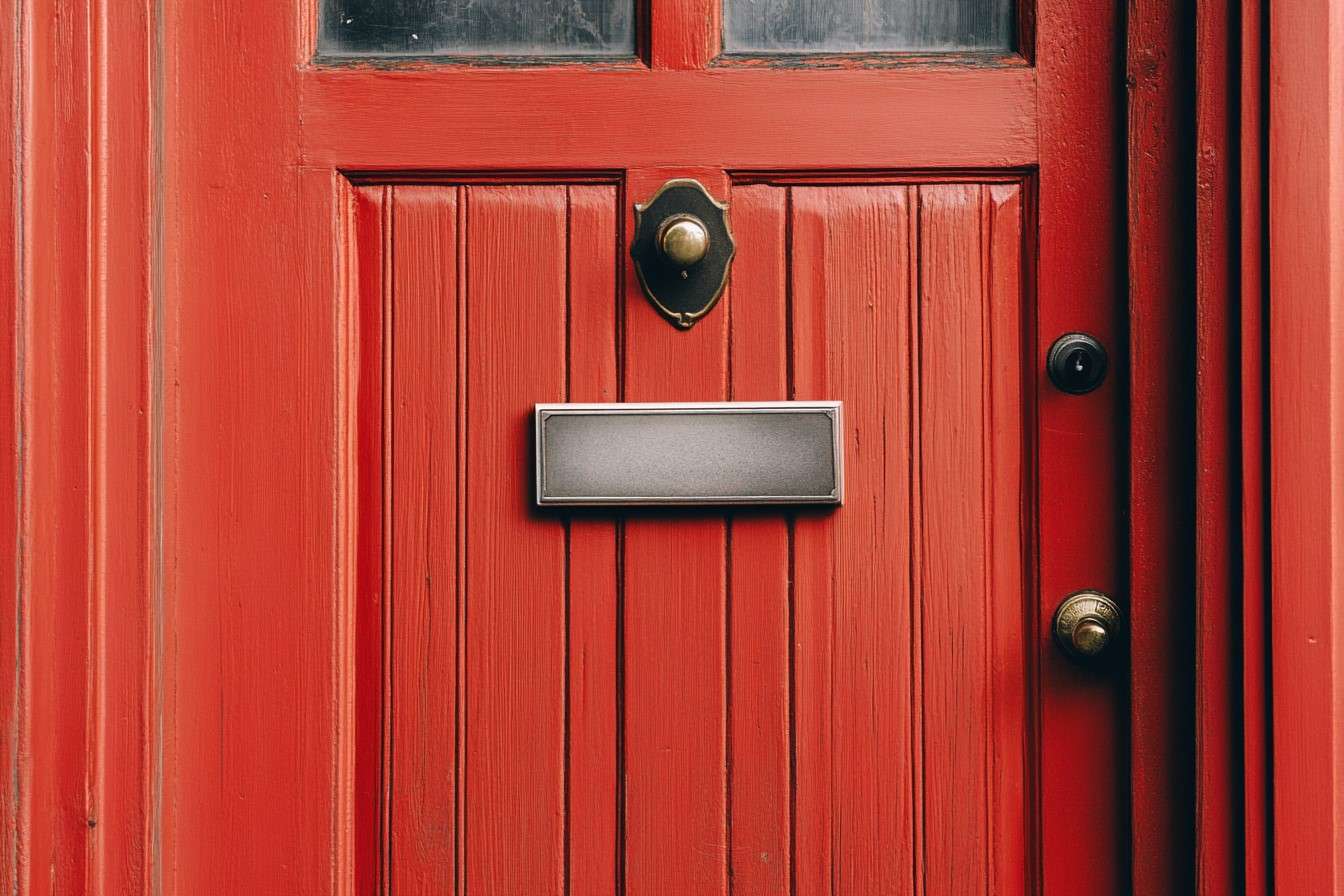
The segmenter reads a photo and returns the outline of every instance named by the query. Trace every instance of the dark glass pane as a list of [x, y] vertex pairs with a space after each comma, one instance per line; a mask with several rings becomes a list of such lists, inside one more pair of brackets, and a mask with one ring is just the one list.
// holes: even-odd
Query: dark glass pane
[[634, 54], [633, 0], [322, 0], [319, 53], [330, 55], [422, 56], [429, 55], [570, 55], [628, 56]]
[[728, 53], [785, 53], [1010, 51], [1013, 46], [1013, 0], [724, 0], [725, 48]]

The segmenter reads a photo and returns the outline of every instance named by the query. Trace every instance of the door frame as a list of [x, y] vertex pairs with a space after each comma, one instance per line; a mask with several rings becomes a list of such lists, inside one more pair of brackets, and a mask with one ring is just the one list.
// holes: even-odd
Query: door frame
[[[161, 546], [165, 492], [163, 431], [164, 279], [161, 160], [164, 84], [161, 4], [156, 2], [0, 0], [0, 21], [13, 23], [13, 39], [0, 44], [0, 74], [7, 100], [0, 115], [0, 157], [15, 160], [1, 173], [0, 342], [5, 359], [3, 476], [14, 486], [1, 493], [0, 535], [16, 547], [0, 556], [0, 615], [15, 622], [0, 627], [0, 757], [13, 785], [0, 789], [0, 889], [46, 893], [39, 869], [51, 866], [80, 892], [162, 892], [172, 873], [163, 867], [163, 719], [173, 703], [172, 682], [164, 679], [165, 591], [172, 579]], [[1274, 470], [1332, 462], [1328, 440], [1287, 440], [1289, 421], [1272, 416], [1255, 387], [1259, 320], [1247, 304], [1239, 322], [1250, 334], [1236, 354], [1242, 413], [1220, 419], [1208, 399], [1231, 395], [1231, 351], [1201, 366], [1197, 403], [1190, 358], [1221, 343], [1233, 321], [1210, 311], [1218, 286], [1208, 278], [1233, 256], [1225, 240], [1197, 243], [1193, 153], [1196, 102], [1220, 108], [1213, 78], [1197, 79], [1187, 50], [1194, 23], [1188, 4], [1158, 0], [1132, 4], [1128, 26], [1129, 110], [1130, 591], [1134, 594], [1132, 665], [1141, 687], [1132, 688], [1134, 892], [1187, 893], [1197, 851], [1214, 835], [1196, 824], [1195, 768], [1251, 781], [1256, 716], [1245, 710], [1246, 747], [1212, 734], [1239, 710], [1241, 696], [1273, 692], [1266, 668], [1237, 653], [1242, 675], [1196, 670], [1195, 658], [1226, 633], [1215, 612], [1240, 578], [1223, 578], [1234, 531], [1299, 518], [1286, 502], [1262, 520], [1251, 503], [1197, 488], [1194, 469], [1239, 470], [1241, 495], [1253, 493], [1260, 462], [1253, 424], [1273, 427]], [[1312, 797], [1312, 774], [1342, 765], [1332, 732], [1339, 708], [1275, 733], [1311, 743], [1314, 731], [1328, 736], [1278, 771], [1286, 787], [1274, 795], [1279, 834], [1337, 832], [1335, 803]], [[1292, 544], [1275, 544], [1275, 584], [1285, 584], [1294, 551], [1328, 581], [1334, 532], [1299, 529]], [[1326, 324], [1340, 304], [1337, 269], [1328, 308], [1318, 305], [1285, 259], [1270, 275], [1308, 320]], [[1279, 199], [1282, 229], [1310, 219], [1304, 191], [1339, 185], [1334, 172], [1309, 169]], [[1326, 658], [1275, 651], [1277, 681], [1335, 683]], [[1335, 51], [1306, 43], [1321, 68], [1289, 67], [1284, 96], [1301, 87], [1305, 114], [1326, 94], [1312, 92]], [[1342, 10], [1339, 0], [1314, 0], [1277, 33], [1303, 39]], [[1337, 607], [1325, 589], [1276, 602], [1273, 618]], [[1300, 369], [1271, 365], [1278, 389], [1302, 387]], [[1270, 346], [1278, 357], [1291, 357], [1300, 333], [1278, 331]], [[1201, 40], [1228, 6], [1201, 0]], [[1307, 422], [1317, 434], [1344, 423], [1335, 408]], [[1205, 269], [1198, 315], [1190, 297], [1197, 257]], [[1278, 121], [1276, 135], [1307, 127], [1300, 118]], [[1199, 208], [1206, 227], [1225, 207]], [[1214, 817], [1201, 789], [1200, 820]], [[1199, 64], [1216, 71], [1205, 42]], [[1344, 874], [1344, 858], [1335, 852], [1329, 866]], [[1199, 620], [1188, 597], [1199, 584]], [[1202, 140], [1216, 117], [1200, 117]]]

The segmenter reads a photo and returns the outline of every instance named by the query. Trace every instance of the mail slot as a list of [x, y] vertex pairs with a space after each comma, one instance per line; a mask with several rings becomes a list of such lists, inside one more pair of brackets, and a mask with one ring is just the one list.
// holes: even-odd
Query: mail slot
[[595, 506], [840, 504], [843, 492], [840, 402], [732, 402], [672, 404], [539, 404], [535, 407], [537, 504], [541, 505]]

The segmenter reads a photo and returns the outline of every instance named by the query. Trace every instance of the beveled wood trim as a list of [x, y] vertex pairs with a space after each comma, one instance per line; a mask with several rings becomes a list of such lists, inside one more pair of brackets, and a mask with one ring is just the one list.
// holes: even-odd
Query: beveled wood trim
[[1271, 611], [1274, 809], [1274, 886], [1277, 893], [1336, 893], [1344, 886], [1344, 626], [1344, 163], [1344, 4], [1338, 0], [1297, 0], [1269, 4], [1268, 168]]
[[1167, 0], [1146, 0], [1130, 4], [1126, 61], [1128, 93], [1129, 479], [1130, 711], [1133, 892], [1139, 896], [1176, 896], [1194, 891], [1193, 779], [1193, 582], [1194, 392], [1190, 381], [1194, 340], [1193, 303], [1191, 297], [1193, 238], [1191, 151], [1193, 133], [1190, 5]]
[[7, 86], [0, 150], [11, 162], [0, 177], [1, 232], [0, 275], [5, 381], [5, 511], [0, 513], [12, 550], [6, 551], [0, 651], [5, 789], [0, 804], [4, 832], [0, 879], [7, 890], [22, 893], [150, 892], [159, 870], [156, 829], [159, 683], [156, 549], [159, 511], [155, 456], [155, 355], [152, 86], [152, 5], [91, 0], [55, 6], [6, 0], [0, 14], [9, 27], [0, 54], [0, 71]]

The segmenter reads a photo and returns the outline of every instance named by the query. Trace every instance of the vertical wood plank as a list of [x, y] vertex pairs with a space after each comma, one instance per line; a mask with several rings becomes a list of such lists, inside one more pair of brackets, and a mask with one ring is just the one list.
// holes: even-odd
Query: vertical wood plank
[[[630, 896], [719, 896], [727, 886], [725, 744], [725, 540], [723, 519], [711, 513], [690, 512], [640, 515], [626, 522], [624, 547], [625, 721], [625, 881]], [[678, 331], [658, 315], [643, 296], [626, 253], [625, 340], [625, 399], [633, 401], [723, 400], [727, 385], [727, 316], [718, 308], [688, 331]], [[668, 177], [697, 177], [717, 198], [727, 195], [727, 180], [720, 170], [634, 170], [627, 181], [626, 232], [634, 225], [629, 203], [650, 196]]]
[[5, 768], [5, 784], [16, 807], [15, 860], [22, 892], [36, 896], [89, 892], [97, 883], [91, 876], [89, 820], [98, 809], [89, 799], [99, 774], [96, 691], [102, 672], [101, 633], [96, 627], [101, 577], [96, 514], [103, 412], [94, 393], [103, 375], [89, 345], [108, 338], [89, 285], [101, 281], [100, 258], [90, 251], [90, 230], [100, 226], [90, 197], [106, 198], [106, 191], [92, 179], [87, 149], [96, 132], [89, 115], [89, 79], [94, 76], [88, 7], [25, 7], [11, 13], [22, 34], [11, 38], [21, 61], [7, 105], [17, 113], [9, 123], [16, 141], [18, 190], [6, 212], [16, 224], [12, 245], [19, 248], [14, 295], [18, 341], [12, 385], [17, 402], [16, 478], [6, 483], [16, 497], [15, 570], [16, 616], [5, 617], [16, 638], [11, 674], [15, 685], [4, 697], [17, 711], [3, 739], [15, 742], [14, 764]]
[[1242, 488], [1233, 462], [1242, 434], [1235, 432], [1238, 389], [1233, 362], [1236, 317], [1241, 299], [1233, 281], [1232, 177], [1237, 159], [1236, 132], [1228, 111], [1240, 70], [1232, 55], [1231, 34], [1238, 7], [1212, 0], [1195, 3], [1195, 119], [1195, 272], [1194, 357], [1195, 404], [1193, 421], [1195, 458], [1194, 513], [1200, 524], [1194, 528], [1194, 744], [1194, 876], [1200, 892], [1244, 892], [1243, 870], [1245, 817], [1242, 801], [1244, 769], [1241, 750], [1242, 694], [1233, 684], [1242, 658], [1236, 558], [1243, 552], [1235, 533]]
[[385, 677], [384, 672], [384, 606], [389, 597], [384, 586], [385, 467], [383, 446], [390, 409], [383, 400], [388, 378], [384, 373], [388, 353], [386, 348], [385, 307], [390, 301], [390, 277], [385, 269], [389, 254], [384, 252], [386, 204], [389, 187], [365, 187], [354, 190], [355, 287], [359, 296], [356, 464], [358, 470], [356, 571], [356, 600], [351, 647], [354, 665], [353, 736], [355, 740], [352, 804], [354, 813], [353, 858], [356, 893], [383, 893], [386, 836], [384, 783], [386, 759], [384, 748]]
[[[567, 819], [569, 892], [575, 894], [614, 894], [617, 883], [617, 641], [618, 635], [617, 522], [575, 515], [569, 522], [568, 613], [568, 792]], [[573, 186], [569, 187], [568, 233], [568, 401], [609, 402], [618, 399], [616, 335], [618, 326], [616, 192], [611, 186]]]
[[[790, 632], [791, 618], [790, 521], [783, 512], [737, 513], [730, 519], [729, 605], [729, 684], [730, 856], [733, 893], [744, 895], [788, 892], [791, 875], [791, 755]], [[788, 398], [787, 188], [755, 184], [732, 190], [733, 227], [739, 244], [726, 310], [730, 325], [732, 400], [782, 400]]]
[[845, 401], [846, 507], [835, 515], [799, 515], [795, 535], [797, 624], [796, 669], [798, 890], [810, 893], [912, 893], [920, 871], [918, 711], [913, 702], [912, 552], [912, 441], [910, 289], [912, 232], [907, 187], [799, 187], [793, 190], [793, 334], [797, 398]]
[[[22, 761], [25, 751], [31, 749], [31, 735], [27, 733], [27, 706], [22, 694], [27, 685], [22, 658], [27, 648], [19, 623], [29, 612], [25, 604], [22, 551], [13, 549], [0, 553], [0, 576], [6, 584], [0, 591], [0, 616], [13, 623], [0, 628], [0, 694], [6, 695], [0, 705], [0, 725], [9, 735], [0, 740], [0, 766], [9, 777], [10, 785], [0, 789], [0, 851], [9, 858], [0, 862], [0, 892], [16, 893], [30, 891], [27, 867], [17, 859], [30, 830], [24, 807], [25, 793], [32, 769]], [[23, 512], [21, 401], [19, 386], [23, 355], [20, 321], [24, 320], [23, 251], [19, 197], [32, 186], [21, 183], [18, 165], [12, 164], [0, 173], [0, 206], [10, 211], [0, 218], [0, 294], [6, 297], [0, 304], [0, 408], [0, 478], [8, 486], [0, 496], [0, 537], [6, 545], [18, 546]], [[0, 156], [17, 160], [21, 153], [20, 104], [12, 98], [0, 108]], [[0, 42], [0, 79], [11, 85], [20, 84], [20, 39]], [[21, 4], [15, 0], [0, 0], [0, 17], [9, 22], [16, 21]]]
[[924, 744], [925, 884], [930, 893], [981, 893], [987, 888], [988, 713], [989, 707], [987, 644], [989, 634], [985, 513], [987, 467], [984, 441], [989, 435], [984, 348], [980, 195], [979, 185], [936, 185], [920, 187], [920, 463], [922, 534], [920, 545], [923, 588], [921, 592]]
[[1269, 4], [1268, 150], [1269, 340], [1270, 577], [1271, 610], [1269, 655], [1272, 666], [1273, 890], [1276, 894], [1344, 892], [1344, 706], [1344, 119], [1344, 11], [1337, 0]]
[[466, 569], [467, 712], [466, 729], [466, 885], [471, 892], [553, 894], [563, 890], [565, 545], [563, 525], [535, 514], [528, 471], [531, 454], [531, 409], [535, 402], [561, 400], [565, 394], [566, 194], [563, 186], [469, 187], [466, 220], [467, 431], [466, 516], [468, 522]]
[[[1038, 0], [1035, 13], [1039, 143], [1032, 245], [1034, 330], [1031, 349], [1037, 519], [1037, 632], [1047, 632], [1056, 606], [1068, 593], [1085, 587], [1131, 597], [1131, 704], [1126, 707], [1124, 676], [1100, 677], [1070, 661], [1046, 637], [1036, 639], [1039, 707], [1040, 888], [1047, 892], [1089, 891], [1092, 896], [1189, 892], [1192, 884], [1172, 871], [1191, 848], [1184, 838], [1190, 827], [1180, 816], [1187, 750], [1173, 735], [1181, 726], [1187, 648], [1177, 639], [1192, 629], [1181, 617], [1190, 590], [1181, 578], [1180, 472], [1186, 469], [1180, 440], [1168, 440], [1184, 412], [1167, 361], [1183, 352], [1181, 276], [1168, 263], [1188, 251], [1180, 227], [1151, 233], [1131, 245], [1136, 342], [1111, 354], [1112, 370], [1098, 389], [1082, 398], [1055, 390], [1043, 372], [1049, 346], [1064, 332], [1085, 331], [1106, 346], [1122, 346], [1126, 320], [1121, 153], [1126, 116], [1115, 90], [1101, 88], [1125, 69], [1130, 75], [1128, 127], [1142, 145], [1140, 170], [1171, 172], [1172, 180], [1140, 178], [1130, 185], [1132, 202], [1168, 211], [1179, 184], [1179, 142], [1163, 143], [1177, 107], [1152, 98], [1167, 95], [1171, 73], [1185, 63], [1176, 44], [1151, 40], [1153, 19], [1162, 19], [1160, 30], [1177, 27], [1176, 4]], [[1127, 375], [1134, 419], [1129, 485], [1137, 499], [1132, 506], [1132, 581], [1126, 581], [1122, 442]], [[1058, 770], [1072, 768], [1081, 754], [1097, 769], [1117, 769], [1084, 789]], [[1133, 788], [1121, 772], [1132, 755]], [[1089, 850], [1078, 850], [1079, 831], [1088, 831]]]
[[[298, 896], [324, 896], [333, 890], [334, 618], [339, 599], [332, 561], [343, 548], [336, 527], [337, 466], [338, 324], [334, 227], [342, 215], [330, 170], [298, 166], [295, 63], [298, 16], [284, 15], [255, 28], [243, 24], [260, 9], [236, 5], [211, 10], [165, 4], [159, 17], [163, 84], [181, 87], [162, 91], [162, 236], [156, 257], [162, 264], [163, 599], [162, 806], [156, 867], [165, 893], [281, 892]], [[220, 34], [242, 33], [249, 33], [247, 53]]]
[[[835, 766], [832, 738], [836, 718], [834, 666], [835, 533], [829, 520], [802, 513], [795, 520], [794, 547], [794, 680], [793, 684], [795, 781], [794, 820], [794, 878], [795, 892], [828, 896], [834, 893], [836, 806], [833, 778]], [[836, 336], [840, 322], [828, 309], [827, 261], [818, 252], [827, 245], [828, 193], [814, 188], [793, 188], [790, 195], [789, 228], [791, 343], [789, 347], [794, 371], [794, 399], [839, 399], [845, 402], [844, 460], [851, 505], [854, 485], [850, 445], [855, 409], [847, 396], [834, 388], [826, 350]]]
[[992, 892], [1007, 896], [1026, 896], [1034, 871], [1029, 824], [1033, 788], [1027, 772], [1033, 734], [1028, 645], [1032, 642], [1027, 569], [1032, 554], [1027, 517], [1024, 385], [1026, 380], [1022, 263], [1023, 203], [1021, 183], [986, 185], [984, 268], [986, 281], [984, 349], [988, 379], [987, 496], [989, 615], [988, 651], [991, 722], [989, 764], [992, 781], [989, 800]]
[[722, 6], [720, 0], [644, 0], [639, 7], [650, 17], [649, 28], [651, 39], [651, 67], [658, 69], [687, 70], [704, 68], [719, 54], [722, 44], [721, 30]]
[[1237, 235], [1239, 294], [1238, 351], [1240, 515], [1241, 652], [1240, 659], [1243, 826], [1242, 862], [1245, 896], [1267, 896], [1271, 891], [1271, 819], [1269, 635], [1268, 440], [1267, 432], [1266, 273], [1267, 253], [1265, 201], [1266, 36], [1268, 25], [1268, 0], [1243, 0], [1237, 24], [1239, 92], [1237, 111], [1228, 113], [1237, 120], [1237, 171], [1234, 189], [1238, 202], [1239, 230]]
[[391, 504], [389, 594], [390, 598], [388, 667], [390, 696], [387, 706], [390, 755], [386, 771], [390, 830], [388, 892], [449, 892], [456, 876], [457, 654], [457, 428], [457, 190], [443, 187], [395, 187], [392, 192], [391, 395]]

